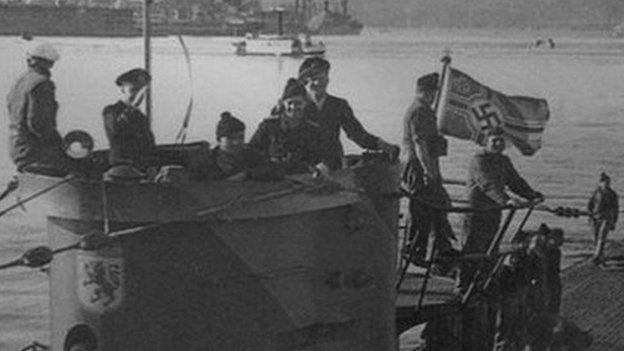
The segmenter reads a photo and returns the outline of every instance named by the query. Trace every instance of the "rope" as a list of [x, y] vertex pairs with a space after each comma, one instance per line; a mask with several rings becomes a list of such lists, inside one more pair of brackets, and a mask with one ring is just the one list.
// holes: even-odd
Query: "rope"
[[182, 47], [186, 62], [187, 66], [187, 71], [189, 80], [190, 88], [190, 93], [189, 100], [181, 128], [176, 137], [176, 143], [180, 144], [184, 144], [186, 138], [191, 116], [194, 103], [194, 93], [193, 80], [192, 67], [191, 62], [190, 53], [181, 35], [178, 35], [178, 39]]
[[24, 199], [18, 199], [16, 203], [6, 208], [0, 212], [0, 218], [15, 209], [21, 207], [25, 204], [39, 197], [72, 180], [76, 178], [75, 176], [71, 175], [58, 182], [51, 185], [47, 187], [28, 196]]
[[7, 185], [5, 189], [0, 195], [0, 201], [1, 201], [18, 188], [19, 184], [19, 182], [16, 176], [15, 175]]

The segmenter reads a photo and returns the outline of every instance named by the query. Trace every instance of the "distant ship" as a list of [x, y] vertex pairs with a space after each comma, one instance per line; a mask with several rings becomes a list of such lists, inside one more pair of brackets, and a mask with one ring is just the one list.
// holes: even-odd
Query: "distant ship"
[[[29, 5], [22, 3], [0, 4], [0, 35], [18, 35], [28, 39], [37, 36], [67, 36], [106, 37], [136, 37], [142, 35], [142, 14], [140, 9], [69, 5]], [[208, 21], [202, 20], [177, 20], [168, 17], [167, 13], [163, 10], [151, 19], [153, 31], [152, 36], [180, 35], [215, 36], [238, 35], [258, 30], [262, 24], [252, 19], [239, 21], [235, 16], [225, 17], [221, 20]]]
[[99, 7], [60, 6], [50, 6], [15, 4], [0, 4], [0, 35], [19, 35], [24, 37], [41, 36], [99, 36], [124, 37], [141, 36], [141, 29], [135, 25], [134, 15], [132, 9], [118, 9]]
[[359, 35], [363, 28], [362, 23], [346, 14], [326, 10], [314, 16], [308, 21], [306, 25], [310, 32], [314, 34], [325, 35]]
[[[341, 0], [342, 9], [340, 11], [330, 9], [329, 0], [323, 0], [323, 4], [321, 8], [314, 2], [310, 0], [295, 0], [294, 6], [288, 6], [284, 8], [284, 32], [292, 34], [305, 33], [316, 35], [360, 35], [364, 25], [348, 13], [348, 0]], [[263, 22], [262, 32], [266, 34], [274, 34], [278, 32], [278, 28], [275, 26], [273, 18], [273, 10], [268, 10], [257, 15], [257, 20]]]
[[302, 34], [298, 36], [290, 35], [284, 35], [283, 24], [283, 8], [277, 8], [273, 11], [277, 14], [278, 31], [277, 35], [255, 35], [249, 32], [242, 41], [234, 42], [235, 54], [242, 56], [248, 55], [273, 56], [284, 56], [299, 57], [308, 55], [324, 55], [325, 51], [325, 46], [323, 42], [313, 42], [309, 34]]

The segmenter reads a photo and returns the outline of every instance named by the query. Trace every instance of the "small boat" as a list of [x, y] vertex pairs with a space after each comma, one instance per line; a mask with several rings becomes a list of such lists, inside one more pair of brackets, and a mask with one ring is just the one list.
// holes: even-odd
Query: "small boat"
[[325, 46], [323, 42], [313, 42], [309, 34], [300, 34], [299, 36], [283, 35], [283, 9], [277, 9], [278, 19], [278, 35], [265, 36], [263, 35], [255, 35], [248, 33], [242, 41], [234, 42], [235, 52], [238, 55], [283, 56], [299, 57], [307, 55], [323, 55], [325, 52]]
[[235, 53], [242, 56], [248, 55], [271, 56], [284, 56], [299, 57], [309, 55], [323, 55], [325, 52], [325, 46], [323, 42], [314, 42], [307, 40], [303, 41], [296, 37], [292, 36], [247, 36], [244, 40], [233, 43], [236, 50]]

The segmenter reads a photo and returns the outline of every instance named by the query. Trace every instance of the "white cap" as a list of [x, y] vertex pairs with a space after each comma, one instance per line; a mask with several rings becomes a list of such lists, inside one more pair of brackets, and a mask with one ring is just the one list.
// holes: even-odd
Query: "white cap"
[[58, 52], [50, 43], [45, 42], [34, 45], [27, 50], [27, 57], [30, 58], [34, 57], [44, 59], [52, 62], [56, 62], [60, 59], [60, 55]]

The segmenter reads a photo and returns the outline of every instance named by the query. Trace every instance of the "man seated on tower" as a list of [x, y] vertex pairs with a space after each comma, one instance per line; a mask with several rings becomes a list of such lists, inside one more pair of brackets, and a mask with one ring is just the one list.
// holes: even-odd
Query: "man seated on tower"
[[70, 161], [63, 152], [62, 138], [57, 129], [57, 119], [58, 103], [55, 97], [55, 86], [51, 79], [51, 69], [60, 56], [56, 49], [49, 43], [42, 43], [27, 51], [27, 71], [18, 78], [11, 88], [7, 98], [9, 121], [10, 156], [20, 172], [28, 172], [59, 176], [66, 175], [70, 169]]
[[250, 146], [257, 150], [270, 160], [271, 164], [289, 174], [302, 173], [318, 170], [323, 170], [327, 167], [322, 163], [323, 159], [322, 147], [323, 141], [320, 127], [314, 122], [304, 119], [303, 111], [308, 102], [306, 98], [306, 91], [304, 86], [294, 78], [289, 78], [280, 99], [279, 107], [275, 109], [273, 116], [262, 121], [250, 141]]
[[140, 109], [140, 105], [144, 99], [145, 93], [151, 80], [151, 76], [145, 69], [135, 68], [124, 73], [117, 77], [115, 84], [119, 87], [121, 94], [119, 101], [114, 104], [106, 106], [102, 112], [105, 130], [110, 145], [109, 162], [111, 167], [110, 173], [115, 169], [131, 170], [139, 178], [148, 167], [156, 151], [155, 139], [151, 129], [149, 118]]

